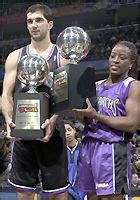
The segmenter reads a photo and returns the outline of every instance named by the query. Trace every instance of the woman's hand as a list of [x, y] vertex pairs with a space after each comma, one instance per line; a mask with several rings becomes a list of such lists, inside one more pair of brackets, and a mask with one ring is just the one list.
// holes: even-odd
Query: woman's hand
[[96, 119], [97, 114], [98, 114], [96, 110], [94, 109], [96, 108], [93, 108], [91, 103], [89, 99], [87, 98], [86, 97], [87, 108], [85, 109], [72, 109], [72, 111], [74, 111], [76, 115], [78, 115], [82, 117], [83, 118], [87, 117], [88, 118]]

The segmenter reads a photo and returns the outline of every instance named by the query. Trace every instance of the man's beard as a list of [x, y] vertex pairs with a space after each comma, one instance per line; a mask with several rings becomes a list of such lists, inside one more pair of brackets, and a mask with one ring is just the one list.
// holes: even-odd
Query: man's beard
[[42, 41], [45, 37], [45, 35], [43, 36], [44, 35], [36, 37], [31, 36], [31, 37], [34, 41], [38, 42]]

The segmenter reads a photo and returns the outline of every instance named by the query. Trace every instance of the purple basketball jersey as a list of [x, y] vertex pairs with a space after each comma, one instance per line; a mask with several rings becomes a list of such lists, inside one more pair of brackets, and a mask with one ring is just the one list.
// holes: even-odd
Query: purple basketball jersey
[[[118, 83], [107, 86], [104, 84], [106, 80], [98, 81], [96, 84], [96, 88], [98, 104], [98, 112], [104, 115], [109, 116], [126, 116], [125, 105], [126, 100], [128, 96], [129, 90], [131, 83], [136, 79], [130, 78], [132, 77], [127, 77]], [[119, 131], [99, 122], [94, 122], [94, 120], [88, 119], [83, 134], [87, 137], [91, 137], [101, 141], [108, 142], [115, 142], [122, 141], [124, 140], [124, 136], [125, 132]]]

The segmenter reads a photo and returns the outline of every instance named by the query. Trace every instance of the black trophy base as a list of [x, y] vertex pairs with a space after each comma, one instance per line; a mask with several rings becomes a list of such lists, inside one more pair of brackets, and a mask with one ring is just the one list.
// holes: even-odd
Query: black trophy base
[[49, 117], [49, 95], [45, 93], [41, 92], [37, 93], [15, 93], [14, 99], [13, 116], [13, 122], [15, 123], [16, 127], [11, 130], [11, 136], [24, 139], [27, 140], [33, 140], [39, 138], [43, 138], [44, 136], [44, 129], [41, 128], [42, 123]]
[[28, 130], [24, 129], [26, 130], [18, 129], [12, 129], [11, 135], [12, 137], [21, 138], [23, 140], [35, 140], [39, 138], [43, 138], [44, 136], [44, 129], [36, 130]]
[[86, 102], [86, 98], [90, 98], [89, 99], [94, 108], [96, 108], [97, 103], [96, 96], [95, 77], [95, 73], [94, 68], [85, 66], [81, 68], [80, 64], [68, 64], [63, 67], [57, 68], [54, 74], [54, 88], [52, 96], [52, 99], [51, 112], [54, 113], [66, 111], [66, 110], [75, 108], [79, 109], [86, 108], [87, 106]]

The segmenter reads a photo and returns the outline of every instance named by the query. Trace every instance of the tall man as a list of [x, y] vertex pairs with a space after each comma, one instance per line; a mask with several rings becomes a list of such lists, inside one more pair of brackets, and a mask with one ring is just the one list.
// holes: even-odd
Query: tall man
[[[65, 147], [64, 134], [65, 136], [64, 130], [59, 130], [54, 128], [58, 120], [58, 115], [53, 115], [50, 119], [46, 119], [45, 123], [42, 124], [42, 128], [45, 128], [45, 136], [43, 139], [31, 141], [17, 140], [14, 143], [12, 157], [12, 166], [11, 175], [9, 181], [13, 186], [17, 187], [17, 200], [33, 200], [34, 195], [34, 191], [38, 182], [38, 173], [40, 169], [41, 175], [42, 181], [43, 191], [49, 194], [50, 199], [62, 199], [66, 200], [67, 198], [66, 190], [68, 186], [67, 179], [67, 153]], [[5, 65], [5, 73], [3, 85], [2, 104], [2, 109], [7, 125], [7, 137], [12, 140], [16, 139], [10, 136], [11, 131], [11, 127], [14, 127], [16, 125], [12, 122], [13, 100], [13, 91], [23, 91], [24, 88], [22, 88], [20, 83], [17, 78], [17, 65], [21, 58], [26, 55], [33, 54], [37, 54], [45, 58], [48, 63], [50, 67], [50, 71], [52, 71], [68, 62], [60, 56], [57, 47], [51, 41], [50, 36], [50, 32], [53, 27], [53, 19], [52, 12], [49, 7], [43, 4], [35, 4], [28, 8], [26, 12], [27, 16], [27, 28], [31, 37], [31, 43], [24, 47], [16, 50], [10, 53], [7, 58]], [[38, 87], [38, 91], [42, 91], [46, 90], [46, 86], [45, 85]]]

